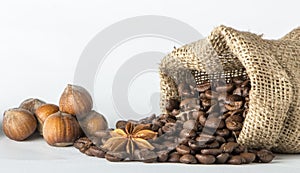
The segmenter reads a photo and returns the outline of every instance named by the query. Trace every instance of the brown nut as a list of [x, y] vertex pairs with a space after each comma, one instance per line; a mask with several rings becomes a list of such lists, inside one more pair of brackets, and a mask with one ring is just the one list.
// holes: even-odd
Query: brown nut
[[43, 130], [43, 136], [46, 141], [49, 145], [60, 147], [68, 146], [73, 145], [74, 141], [80, 137], [81, 135], [81, 130], [79, 125], [75, 117], [69, 114], [58, 112], [53, 114], [46, 119], [44, 123]]
[[87, 135], [93, 135], [97, 133], [107, 129], [108, 128], [108, 124], [107, 121], [103, 115], [95, 111], [91, 111], [86, 117], [86, 118], [79, 122], [83, 130], [86, 134]]
[[33, 114], [29, 111], [25, 109], [17, 108], [8, 110], [4, 113], [3, 124], [3, 131], [7, 137], [13, 140], [20, 141], [24, 140], [34, 133], [37, 127], [37, 122]]
[[38, 130], [41, 135], [43, 135], [43, 126], [44, 122], [50, 115], [59, 111], [59, 107], [53, 104], [45, 104], [36, 109], [35, 114], [38, 121]]
[[67, 113], [72, 115], [76, 115], [78, 119], [83, 119], [86, 114], [92, 110], [93, 104], [92, 98], [88, 91], [82, 87], [81, 86], [71, 85], [69, 84], [65, 89], [61, 96], [59, 103], [59, 107], [61, 112]]
[[47, 103], [43, 101], [35, 98], [30, 98], [25, 100], [20, 104], [19, 108], [25, 109], [29, 111], [34, 114], [37, 108]]

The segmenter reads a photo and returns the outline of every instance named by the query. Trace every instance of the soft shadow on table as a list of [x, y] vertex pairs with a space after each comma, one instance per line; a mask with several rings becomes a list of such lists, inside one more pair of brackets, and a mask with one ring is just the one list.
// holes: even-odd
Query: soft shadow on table
[[2, 128], [2, 121], [0, 121], [0, 138], [4, 137], [4, 134]]

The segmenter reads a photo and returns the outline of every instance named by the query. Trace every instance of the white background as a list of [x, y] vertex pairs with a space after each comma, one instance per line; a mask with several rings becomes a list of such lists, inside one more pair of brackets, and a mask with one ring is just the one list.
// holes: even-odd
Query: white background
[[[72, 83], [77, 62], [83, 49], [92, 38], [99, 32], [110, 25], [123, 19], [143, 15], [161, 15], [175, 18], [192, 26], [205, 36], [215, 27], [221, 24], [231, 26], [240, 30], [246, 30], [260, 34], [264, 33], [264, 38], [279, 38], [300, 24], [299, 2], [295, 0], [286, 0], [282, 1], [268, 0], [264, 1], [258, 0], [245, 1], [237, 0], [217, 1], [213, 0], [205, 1], [190, 0], [178, 1], [170, 0], [128, 1], [122, 0], [116, 1], [112, 0], [102, 1], [53, 0], [49, 1], [33, 0], [0, 0], [0, 7], [0, 99], [0, 112], [12, 107], [16, 107], [24, 99], [30, 97], [39, 97], [48, 102], [57, 103], [60, 95], [67, 83]], [[57, 149], [49, 148], [43, 141], [35, 140], [18, 144], [9, 140], [0, 133], [0, 170], [22, 170], [11, 165], [16, 158], [19, 166], [37, 165], [34, 160], [52, 160], [50, 165], [60, 165], [63, 169], [72, 168], [73, 162], [67, 160], [71, 158], [66, 156], [63, 149]], [[71, 149], [66, 149], [66, 153], [71, 152], [70, 156], [79, 158], [78, 162], [86, 162], [86, 167], [95, 168], [95, 171], [100, 171], [104, 164], [97, 166], [99, 160], [89, 159]], [[287, 168], [291, 169], [296, 168], [287, 163], [299, 164], [298, 158], [293, 156], [278, 164], [276, 168]], [[34, 147], [40, 144], [38, 152], [26, 149], [30, 146]], [[47, 166], [47, 162], [36, 161], [39, 165]], [[57, 159], [67, 163], [63, 165], [58, 163]], [[192, 170], [200, 170], [193, 167], [187, 167]], [[201, 167], [201, 169], [213, 169], [210, 167]], [[148, 166], [147, 170], [156, 169]], [[81, 168], [78, 164], [74, 169]], [[27, 151], [25, 156], [21, 151]], [[260, 169], [273, 168], [269, 166]], [[119, 164], [116, 168], [122, 168]], [[247, 167], [253, 170], [254, 167]], [[57, 171], [63, 171], [56, 168]], [[9, 149], [5, 149], [9, 145]], [[13, 155], [6, 159], [9, 155]]]

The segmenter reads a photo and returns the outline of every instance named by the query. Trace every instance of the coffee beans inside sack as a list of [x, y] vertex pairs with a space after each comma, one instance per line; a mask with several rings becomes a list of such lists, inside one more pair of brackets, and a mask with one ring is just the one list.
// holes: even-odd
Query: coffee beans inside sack
[[[292, 32], [280, 40], [264, 40], [258, 35], [247, 32], [241, 32], [225, 26], [220, 26], [213, 30], [209, 37], [184, 46], [173, 51], [162, 60], [160, 66], [161, 92], [161, 106], [162, 114], [158, 116], [154, 115], [138, 120], [119, 120], [114, 128], [94, 134], [94, 136], [77, 140], [74, 146], [87, 155], [105, 158], [110, 161], [119, 161], [166, 162], [192, 164], [245, 164], [254, 162], [267, 163], [273, 161], [274, 155], [271, 150], [283, 153], [300, 153], [299, 139], [300, 115], [296, 107], [299, 106], [299, 82], [293, 80], [299, 73], [299, 60], [300, 52], [291, 46], [299, 34], [299, 29]], [[293, 51], [293, 57], [289, 57], [291, 54], [285, 52]], [[287, 63], [282, 63], [284, 59], [288, 59]], [[277, 50], [280, 44], [281, 50]], [[281, 57], [277, 57], [280, 53]]]

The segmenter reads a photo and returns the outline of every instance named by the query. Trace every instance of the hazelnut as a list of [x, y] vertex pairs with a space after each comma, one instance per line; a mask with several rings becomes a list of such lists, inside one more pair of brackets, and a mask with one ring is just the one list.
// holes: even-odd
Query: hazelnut
[[29, 111], [25, 109], [20, 108], [16, 108], [14, 109], [10, 109], [6, 111], [5, 110], [3, 121], [3, 130], [6, 136], [11, 139], [14, 140], [18, 141], [22, 141], [24, 140], [34, 133], [37, 127], [37, 122], [33, 114]]
[[64, 112], [72, 115], [76, 115], [78, 119], [83, 119], [86, 114], [92, 110], [93, 104], [92, 98], [88, 91], [82, 87], [81, 86], [71, 85], [69, 84], [65, 89], [61, 96], [59, 103], [59, 107], [61, 112]]
[[47, 104], [43, 101], [35, 98], [30, 98], [25, 100], [20, 104], [19, 108], [22, 108], [27, 110], [33, 113], [34, 114], [37, 108], [44, 104]]
[[38, 130], [41, 135], [43, 135], [43, 126], [44, 122], [50, 115], [59, 111], [59, 107], [53, 104], [45, 104], [36, 109], [35, 114], [38, 121]]
[[81, 129], [75, 117], [69, 114], [64, 113], [60, 112], [57, 112], [51, 115], [45, 120], [43, 128], [43, 136], [47, 143], [52, 146], [62, 147], [67, 146], [73, 145], [74, 141], [80, 137], [81, 135]]
[[104, 116], [99, 113], [95, 111], [90, 111], [86, 116], [86, 118], [79, 122], [82, 128], [86, 135], [95, 135], [96, 132], [101, 132], [99, 131], [107, 130], [108, 126], [108, 125], [107, 121]]

